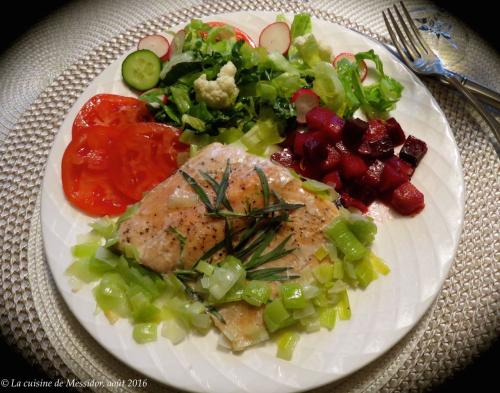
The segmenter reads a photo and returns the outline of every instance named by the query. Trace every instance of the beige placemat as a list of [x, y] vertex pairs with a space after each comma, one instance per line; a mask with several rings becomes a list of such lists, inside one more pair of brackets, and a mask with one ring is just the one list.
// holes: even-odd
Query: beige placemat
[[[25, 37], [1, 62], [0, 123], [0, 240], [2, 267], [0, 277], [0, 326], [2, 333], [18, 346], [27, 358], [41, 365], [52, 377], [77, 378], [83, 381], [110, 381], [141, 377], [103, 350], [83, 329], [67, 309], [56, 290], [44, 258], [39, 217], [39, 194], [44, 165], [52, 142], [65, 113], [90, 81], [115, 59], [145, 34], [159, 31], [193, 17], [245, 9], [307, 11], [318, 17], [347, 26], [380, 40], [386, 40], [380, 13], [390, 2], [305, 1], [301, 3], [269, 0], [242, 4], [234, 1], [218, 2], [185, 1], [181, 3], [152, 1], [145, 7], [143, 1], [81, 1], [67, 7]], [[408, 335], [385, 355], [355, 374], [337, 383], [334, 391], [417, 391], [438, 382], [466, 364], [499, 334], [499, 282], [500, 164], [486, 126], [460, 98], [446, 88], [430, 81], [429, 87], [447, 116], [454, 132], [462, 157], [467, 191], [465, 225], [456, 259], [439, 297], [426, 315]], [[500, 65], [497, 56], [471, 34], [472, 53], [479, 54], [468, 74], [498, 89]], [[168, 389], [150, 381], [147, 391], [164, 391]], [[30, 61], [18, 62], [21, 54], [31, 53]], [[425, 3], [407, 2], [410, 7], [420, 7]], [[332, 391], [332, 385], [319, 390]]]

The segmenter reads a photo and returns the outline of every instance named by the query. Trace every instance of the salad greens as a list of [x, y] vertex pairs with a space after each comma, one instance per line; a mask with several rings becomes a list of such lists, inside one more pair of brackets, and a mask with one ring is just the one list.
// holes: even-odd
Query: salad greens
[[[227, 143], [240, 142], [255, 154], [264, 154], [269, 146], [281, 142], [285, 137], [285, 133], [295, 121], [295, 108], [291, 100], [292, 95], [301, 88], [312, 88], [320, 98], [323, 105], [345, 118], [350, 118], [359, 107], [368, 117], [385, 117], [401, 97], [402, 84], [385, 74], [381, 60], [372, 50], [356, 54], [356, 61], [369, 60], [375, 64], [378, 81], [368, 85], [361, 84], [358, 65], [344, 58], [332, 67], [330, 50], [317, 40], [312, 33], [312, 21], [308, 14], [303, 13], [295, 15], [291, 24], [291, 45], [286, 55], [275, 52], [269, 53], [265, 48], [253, 47], [243, 40], [237, 40], [234, 30], [229, 26], [212, 26], [194, 18], [184, 29], [185, 34], [175, 36], [175, 50], [169, 60], [163, 64], [158, 87], [139, 97], [149, 103], [157, 121], [173, 124], [184, 129], [183, 142], [193, 145], [193, 153], [204, 145], [217, 141]], [[225, 69], [229, 62], [235, 67], [235, 75], [228, 74]], [[278, 20], [285, 21], [285, 16], [279, 16]], [[167, 101], [161, 100], [166, 95]]]

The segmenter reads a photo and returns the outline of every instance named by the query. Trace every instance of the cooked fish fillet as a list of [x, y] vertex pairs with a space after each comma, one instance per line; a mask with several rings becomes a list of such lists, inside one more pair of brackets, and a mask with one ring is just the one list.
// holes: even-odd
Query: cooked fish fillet
[[[269, 247], [273, 248], [286, 237], [292, 234], [288, 247], [298, 248], [294, 252], [278, 260], [268, 263], [265, 267], [287, 266], [299, 274], [305, 267], [316, 263], [312, 253], [324, 242], [323, 229], [338, 214], [335, 205], [302, 189], [300, 181], [291, 176], [288, 170], [266, 159], [249, 154], [236, 147], [214, 143], [208, 146], [184, 164], [181, 169], [192, 176], [204, 189], [212, 201], [216, 195], [199, 171], [206, 171], [220, 182], [228, 160], [232, 169], [226, 195], [234, 210], [242, 211], [249, 206], [263, 207], [262, 187], [254, 167], [259, 166], [266, 174], [271, 189], [277, 192], [287, 203], [300, 203], [306, 206], [290, 212], [290, 221], [284, 224]], [[177, 172], [155, 188], [144, 197], [137, 212], [120, 226], [120, 245], [131, 243], [138, 251], [141, 263], [158, 272], [167, 273], [179, 267], [189, 268], [209, 249], [224, 239], [224, 220], [208, 216], [204, 205], [181, 174]], [[225, 334], [234, 350], [241, 350], [267, 338], [262, 317], [262, 310], [242, 302], [227, 305], [219, 309], [227, 324], [216, 321], [217, 327]], [[188, 238], [182, 249], [179, 234]], [[242, 218], [233, 224], [241, 227], [246, 224]], [[221, 251], [214, 259], [224, 256]]]

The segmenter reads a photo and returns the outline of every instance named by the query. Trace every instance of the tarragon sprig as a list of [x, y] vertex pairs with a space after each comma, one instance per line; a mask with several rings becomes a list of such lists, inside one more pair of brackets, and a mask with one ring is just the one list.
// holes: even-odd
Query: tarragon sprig
[[[220, 218], [225, 220], [224, 233], [224, 239], [207, 250], [189, 270], [176, 270], [177, 274], [185, 280], [192, 280], [198, 278], [201, 274], [194, 270], [200, 260], [207, 260], [220, 251], [224, 249], [228, 255], [233, 255], [243, 261], [243, 265], [247, 272], [247, 279], [272, 280], [284, 280], [297, 277], [284, 273], [291, 269], [287, 267], [281, 268], [256, 269], [263, 265], [281, 258], [293, 252], [296, 248], [286, 248], [291, 236], [290, 234], [273, 249], [264, 254], [265, 249], [270, 245], [283, 223], [289, 221], [289, 212], [305, 206], [301, 204], [293, 204], [285, 202], [278, 193], [271, 189], [266, 175], [262, 169], [258, 167], [254, 168], [259, 178], [264, 205], [258, 209], [249, 207], [243, 212], [235, 212], [226, 195], [231, 172], [230, 164], [228, 159], [221, 181], [217, 182], [209, 173], [200, 171], [201, 176], [205, 179], [215, 194], [215, 200], [211, 201], [203, 187], [189, 174], [181, 170], [181, 174], [206, 207], [207, 215]], [[247, 227], [237, 231], [233, 230], [231, 219], [244, 218], [250, 221]]]

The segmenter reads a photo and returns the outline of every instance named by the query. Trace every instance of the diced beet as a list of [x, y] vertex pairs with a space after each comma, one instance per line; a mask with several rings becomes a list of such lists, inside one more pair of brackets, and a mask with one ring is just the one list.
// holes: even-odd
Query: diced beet
[[387, 157], [393, 154], [394, 148], [392, 141], [387, 133], [387, 129], [384, 122], [381, 120], [373, 119], [368, 121], [368, 129], [363, 136], [362, 141], [357, 150], [357, 152], [365, 157], [373, 159]]
[[271, 160], [276, 162], [282, 165], [282, 166], [289, 167], [289, 168], [293, 167], [294, 161], [294, 156], [290, 149], [286, 148], [285, 147], [282, 151], [276, 152], [271, 155]]
[[295, 137], [297, 133], [298, 132], [294, 130], [292, 131], [287, 131], [285, 140], [281, 143], [281, 146], [292, 150], [294, 149], [294, 145]]
[[376, 119], [372, 119], [368, 121], [368, 128], [365, 133], [363, 139], [363, 140], [370, 141], [374, 141], [379, 140], [383, 137], [387, 135], [387, 129], [383, 120]]
[[393, 156], [389, 158], [384, 161], [386, 165], [387, 164], [393, 166], [397, 171], [405, 175], [409, 178], [411, 178], [414, 172], [414, 168], [409, 164], [405, 161], [394, 155]]
[[341, 154], [345, 154], [349, 153], [349, 150], [345, 144], [341, 141], [335, 144], [335, 147]]
[[409, 181], [409, 177], [401, 173], [391, 165], [385, 165], [382, 172], [380, 177], [379, 190], [381, 193], [393, 190], [405, 182]]
[[343, 176], [347, 179], [357, 178], [362, 176], [366, 172], [368, 168], [364, 161], [359, 157], [350, 153], [342, 154], [341, 161], [341, 167], [342, 171], [341, 172]]
[[294, 139], [293, 150], [294, 154], [295, 154], [299, 156], [303, 156], [303, 146], [308, 137], [308, 133], [296, 133]]
[[341, 201], [343, 205], [347, 208], [352, 207], [357, 209], [364, 213], [366, 213], [368, 210], [367, 206], [360, 201], [354, 198], [348, 194], [346, 193], [341, 193]]
[[346, 122], [342, 118], [338, 116], [332, 111], [327, 108], [321, 107], [316, 107], [307, 112], [306, 117], [307, 124], [310, 129], [314, 129], [319, 130], [325, 133], [331, 141], [336, 142], [340, 141], [342, 136], [342, 131]]
[[399, 213], [403, 215], [413, 215], [418, 213], [425, 207], [424, 196], [414, 185], [409, 182], [405, 182], [395, 189], [392, 194], [390, 200], [390, 205]]
[[303, 154], [305, 159], [311, 162], [318, 162], [322, 161], [327, 158], [327, 153], [326, 144], [319, 138], [312, 136], [305, 140], [303, 147]]
[[327, 154], [326, 158], [322, 161], [320, 165], [321, 169], [325, 172], [328, 172], [332, 170], [337, 167], [340, 163], [341, 159], [341, 157], [340, 153], [336, 150], [334, 146], [328, 144], [326, 147]]
[[294, 140], [294, 146], [293, 150], [294, 154], [300, 156], [304, 156], [304, 146], [307, 141], [313, 139], [317, 140], [321, 144], [326, 145], [326, 139], [321, 131], [311, 131], [313, 132], [296, 133]]
[[346, 191], [347, 191], [349, 195], [357, 200], [361, 201], [364, 205], [368, 206], [375, 201], [378, 195], [378, 191], [374, 188], [363, 184], [359, 179], [354, 181], [349, 184]]
[[321, 170], [318, 166], [317, 164], [311, 162], [306, 160], [303, 158], [293, 166], [293, 169], [295, 169], [297, 173], [305, 177], [318, 180], [321, 178]]
[[383, 135], [380, 139], [372, 140], [364, 140], [358, 148], [358, 153], [368, 158], [376, 159], [377, 158], [382, 158], [390, 156], [394, 154], [394, 146], [391, 140], [388, 135]]
[[404, 143], [405, 139], [405, 135], [403, 130], [400, 125], [395, 119], [391, 117], [391, 118], [387, 119], [385, 124], [387, 129], [387, 132], [392, 141], [394, 145], [394, 146], [398, 146]]
[[410, 135], [406, 140], [399, 154], [400, 158], [406, 161], [415, 167], [417, 166], [427, 151], [427, 147], [426, 143], [421, 140]]
[[369, 167], [366, 173], [361, 177], [360, 182], [364, 185], [371, 188], [378, 189], [382, 172], [385, 164], [379, 160], [375, 160]]
[[334, 170], [323, 177], [322, 182], [332, 187], [337, 191], [341, 190], [343, 185], [342, 182], [339, 172], [336, 170]]
[[368, 128], [368, 123], [361, 119], [357, 118], [355, 119], [351, 119], [347, 120], [342, 135], [342, 139], [344, 143], [348, 146], [352, 148], [356, 148], [361, 142], [364, 135]]

